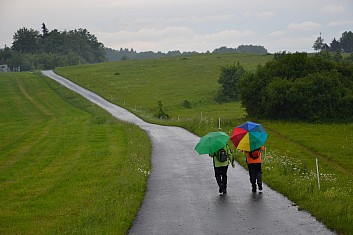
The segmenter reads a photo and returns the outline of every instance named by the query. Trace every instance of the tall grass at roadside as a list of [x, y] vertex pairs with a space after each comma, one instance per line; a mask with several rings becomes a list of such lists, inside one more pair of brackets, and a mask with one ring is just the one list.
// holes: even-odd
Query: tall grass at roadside
[[[269, 161], [264, 163], [269, 166], [265, 172], [269, 171], [269, 177], [265, 177], [267, 182], [275, 188], [282, 192], [299, 205], [299, 208], [309, 211], [317, 218], [325, 223], [329, 228], [333, 229], [342, 234], [353, 234], [353, 228], [352, 220], [353, 208], [352, 191], [351, 187], [353, 180], [351, 173], [353, 169], [353, 163], [351, 160], [350, 153], [353, 146], [353, 123], [328, 123], [316, 124], [270, 121], [272, 122], [262, 121], [267, 127], [270, 137], [267, 145], [271, 148]], [[320, 177], [320, 191], [318, 188], [315, 161], [318, 158]]]
[[134, 219], [143, 197], [150, 166], [150, 144], [146, 133], [133, 125], [120, 122], [100, 108], [71, 91], [46, 78], [30, 73], [0, 73], [0, 234], [126, 234]]
[[[210, 131], [221, 130], [230, 134], [234, 127], [247, 120], [246, 115], [239, 102], [219, 105], [213, 99], [218, 89], [218, 80], [221, 66], [229, 65], [238, 62], [248, 71], [255, 69], [258, 64], [262, 64], [271, 59], [271, 56], [263, 56], [231, 54], [213, 55], [203, 55], [153, 60], [133, 61], [125, 61], [93, 65], [62, 68], [55, 70], [60, 74], [83, 86], [96, 92], [107, 99], [130, 110], [147, 121], [168, 125], [177, 125], [185, 128], [201, 136]], [[353, 128], [352, 123], [316, 123], [316, 124], [267, 120], [251, 120], [262, 123], [269, 134], [266, 144], [268, 151], [263, 167], [265, 181], [271, 187], [287, 196], [297, 204], [300, 209], [308, 211], [330, 228], [341, 234], [353, 234], [353, 201], [351, 188], [353, 177], [353, 163], [350, 152], [353, 147]], [[171, 120], [156, 120], [153, 114], [157, 112], [157, 100], [162, 101], [166, 112], [171, 116]], [[321, 177], [321, 190], [318, 189], [315, 165], [315, 158], [318, 158]], [[239, 153], [236, 158], [245, 168], [243, 155]], [[189, 108], [182, 106], [185, 99], [191, 103]]]

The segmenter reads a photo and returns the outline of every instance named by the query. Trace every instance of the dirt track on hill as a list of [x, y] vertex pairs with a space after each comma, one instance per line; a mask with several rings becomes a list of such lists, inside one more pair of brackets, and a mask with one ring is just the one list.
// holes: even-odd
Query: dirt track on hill
[[205, 155], [199, 156], [193, 149], [200, 138], [180, 127], [170, 127], [151, 124], [145, 122], [128, 111], [109, 102], [97, 95], [57, 75], [51, 71], [42, 71], [42, 73], [83, 96], [92, 102], [100, 106], [122, 121], [134, 123], [147, 132], [151, 140], [152, 146], [152, 168], [143, 202], [129, 234], [211, 234], [293, 234], [334, 234], [309, 214], [303, 211], [299, 211], [293, 203], [283, 196], [264, 185], [263, 193], [252, 193], [247, 171], [238, 165], [228, 170], [228, 194], [224, 195], [219, 194], [212, 167], [212, 159]]

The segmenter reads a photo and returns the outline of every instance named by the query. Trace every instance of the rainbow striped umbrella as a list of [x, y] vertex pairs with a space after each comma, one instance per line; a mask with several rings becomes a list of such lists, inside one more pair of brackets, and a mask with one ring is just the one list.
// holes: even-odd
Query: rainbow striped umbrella
[[230, 138], [236, 148], [240, 150], [248, 151], [252, 151], [259, 148], [264, 145], [265, 142], [268, 136], [268, 135], [262, 125], [257, 123], [247, 121], [247, 122], [244, 123], [234, 128], [233, 132]]

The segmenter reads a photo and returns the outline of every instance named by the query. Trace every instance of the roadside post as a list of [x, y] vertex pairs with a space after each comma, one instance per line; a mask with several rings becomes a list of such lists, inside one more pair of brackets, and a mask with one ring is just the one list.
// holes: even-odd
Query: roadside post
[[318, 164], [318, 160], [316, 157], [316, 169], [317, 173], [318, 187], [318, 188], [320, 192], [320, 180], [319, 171]]

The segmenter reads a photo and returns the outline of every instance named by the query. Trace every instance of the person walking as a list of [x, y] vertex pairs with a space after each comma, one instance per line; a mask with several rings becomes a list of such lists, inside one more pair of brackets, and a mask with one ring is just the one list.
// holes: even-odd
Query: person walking
[[264, 146], [249, 152], [246, 152], [246, 160], [249, 172], [251, 187], [252, 185], [252, 192], [256, 193], [257, 189], [257, 185], [259, 191], [262, 191], [263, 187], [262, 186], [262, 151], [264, 150]]
[[234, 159], [232, 155], [232, 152], [228, 144], [225, 147], [212, 154], [208, 155], [213, 158], [213, 163], [215, 176], [217, 183], [219, 187], [219, 193], [227, 194], [227, 172], [229, 163], [232, 163], [231, 164], [234, 169]]

